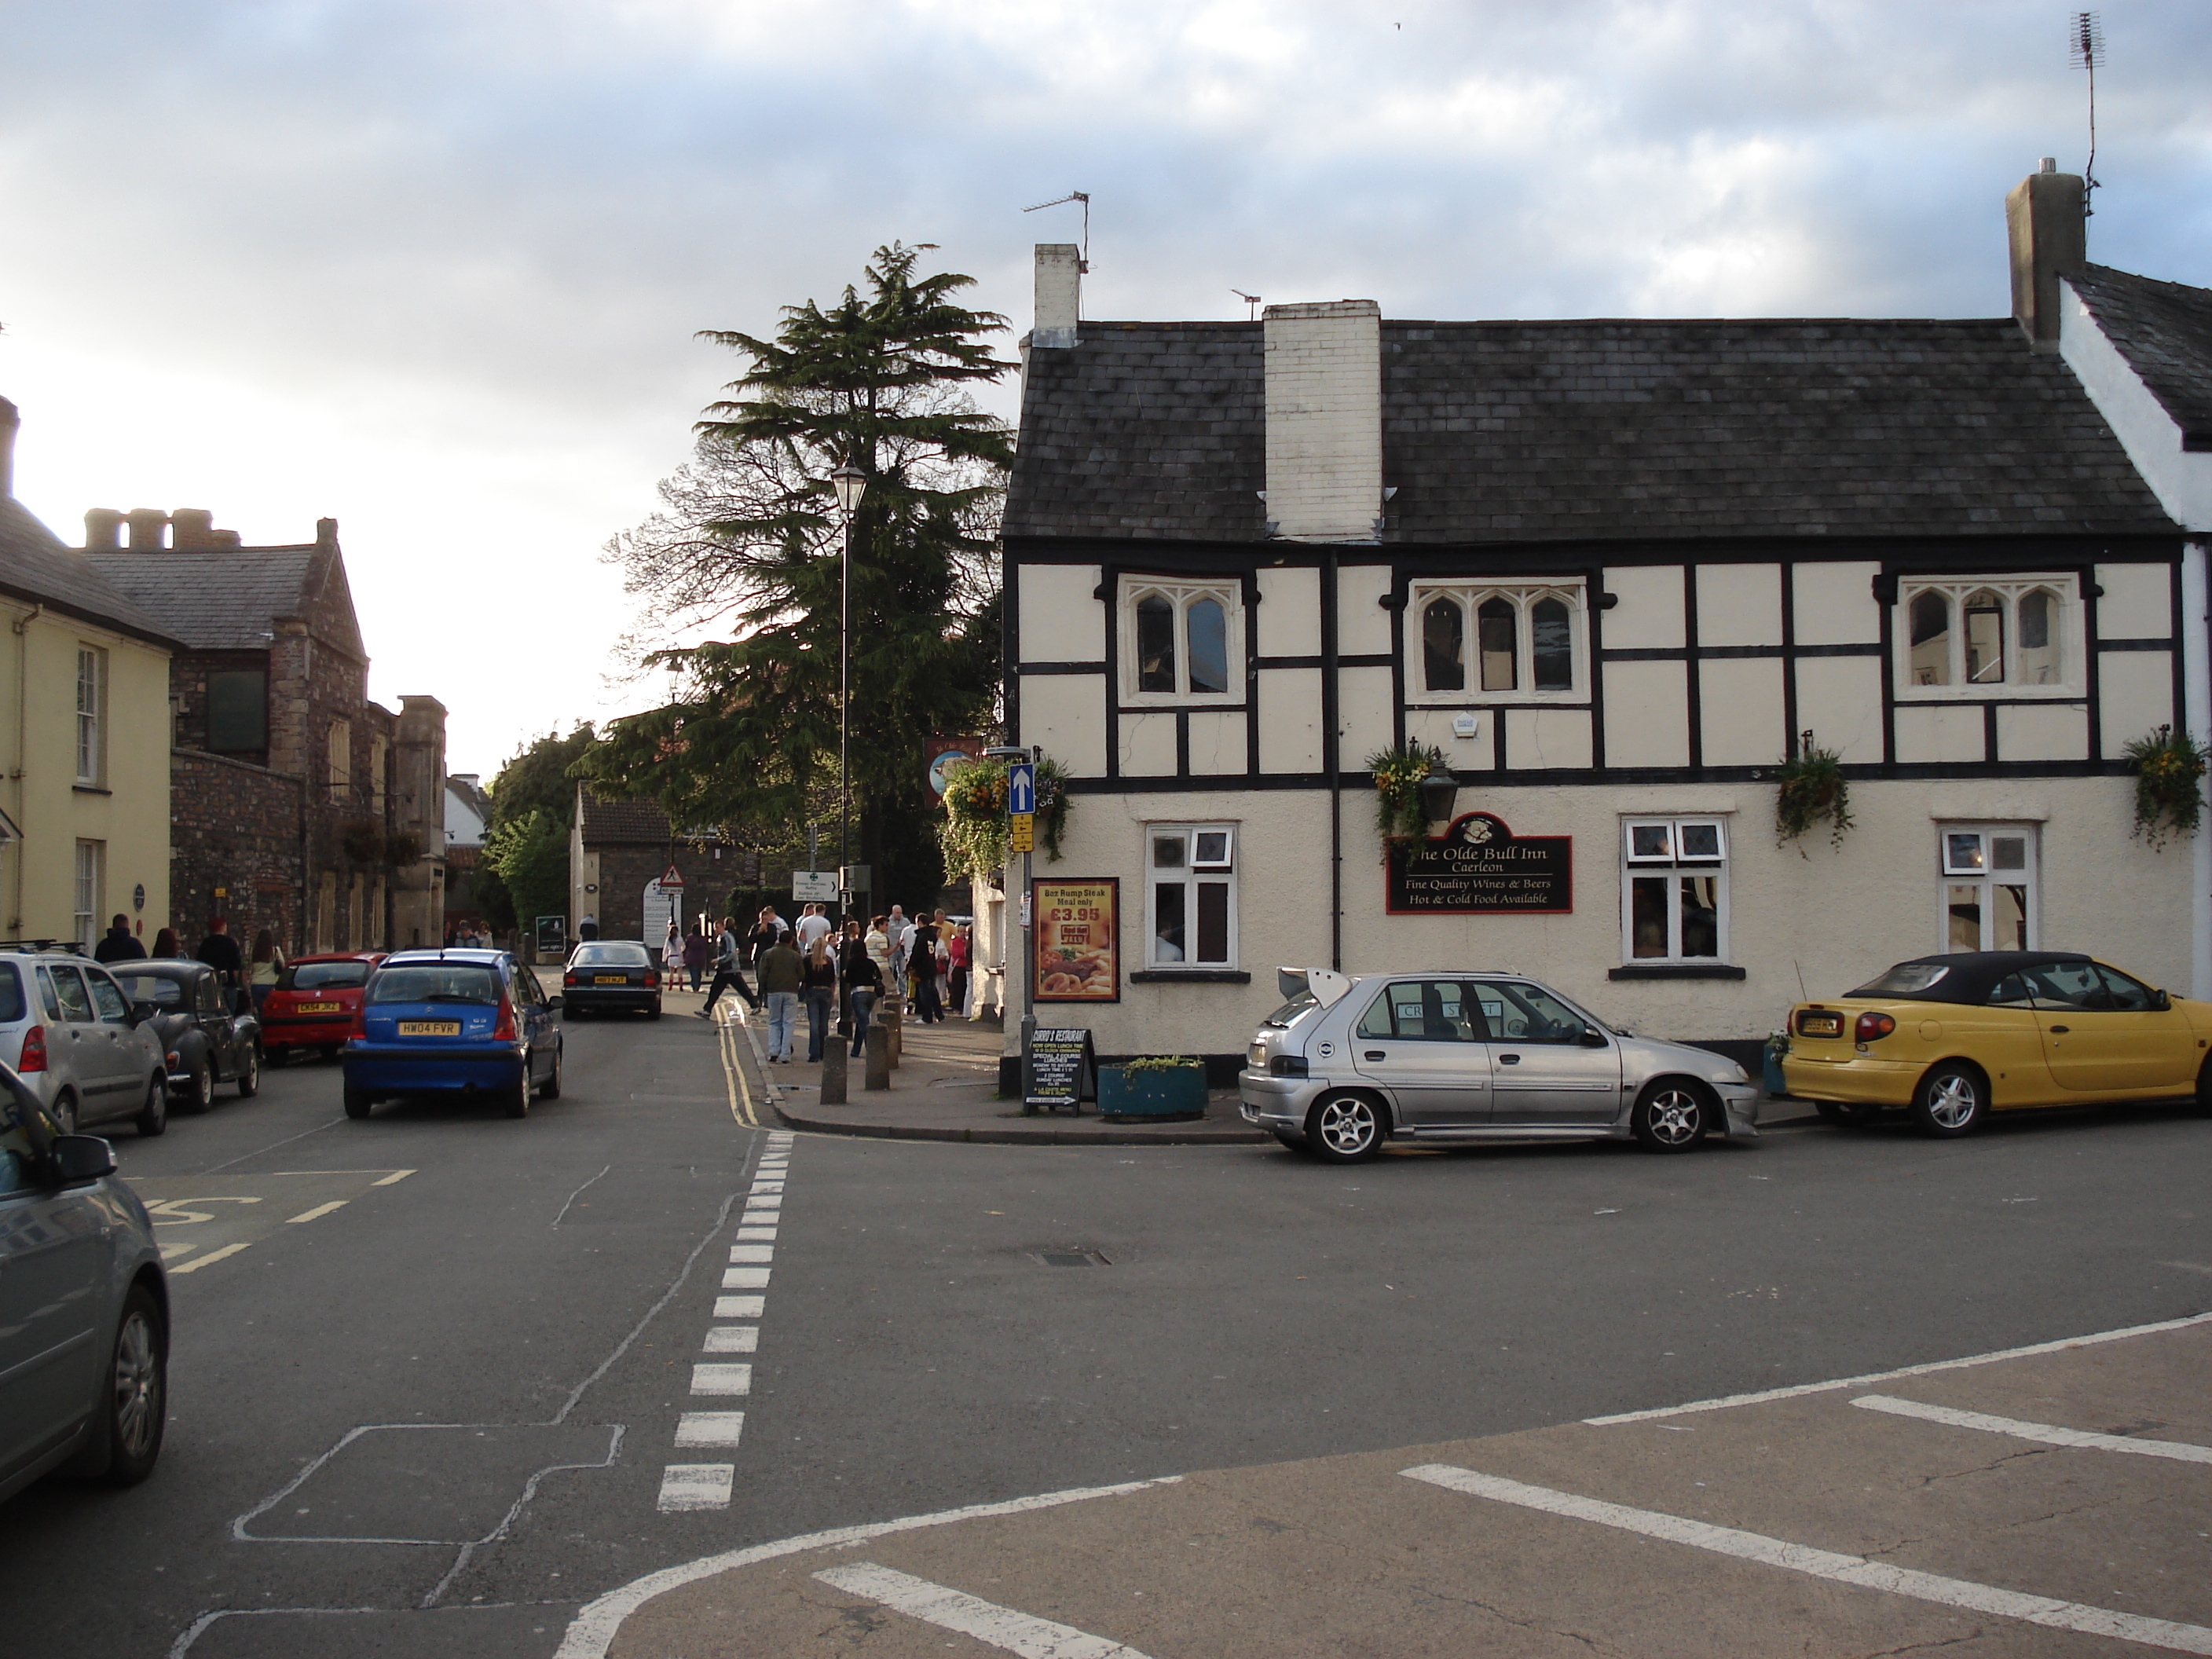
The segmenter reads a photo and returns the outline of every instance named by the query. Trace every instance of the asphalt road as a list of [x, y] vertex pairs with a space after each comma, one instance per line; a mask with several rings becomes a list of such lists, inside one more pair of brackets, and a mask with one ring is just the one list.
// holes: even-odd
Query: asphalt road
[[[270, 1073], [262, 1097], [118, 1146], [125, 1172], [162, 1212], [177, 1320], [168, 1449], [153, 1481], [124, 1494], [49, 1482], [0, 1508], [9, 1650], [157, 1655], [551, 1654], [579, 1603], [659, 1567], [797, 1534], [1091, 1484], [1516, 1432], [1600, 1414], [1927, 1361], [2184, 1316], [2212, 1307], [2212, 1206], [2201, 1178], [2212, 1121], [2162, 1108], [2009, 1121], [1962, 1144], [1807, 1127], [1671, 1159], [1612, 1146], [1455, 1151], [1343, 1170], [1251, 1148], [1021, 1148], [799, 1137], [785, 1158], [732, 1104], [713, 1030], [690, 1018], [571, 1027], [566, 1094], [519, 1123], [468, 1109], [386, 1105], [365, 1124], [342, 1118], [335, 1067]], [[667, 1510], [672, 1463], [726, 1470], [726, 1501]], [[744, 1417], [735, 1447], [680, 1448], [686, 1413]]]

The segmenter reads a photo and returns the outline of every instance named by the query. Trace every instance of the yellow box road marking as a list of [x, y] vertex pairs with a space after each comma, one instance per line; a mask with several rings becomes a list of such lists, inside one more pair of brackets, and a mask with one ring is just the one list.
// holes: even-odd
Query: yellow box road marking
[[416, 1172], [413, 1170], [398, 1170], [371, 1184], [379, 1187], [393, 1185]]
[[346, 1206], [348, 1200], [332, 1200], [313, 1207], [301, 1213], [288, 1218], [288, 1225], [308, 1222]]

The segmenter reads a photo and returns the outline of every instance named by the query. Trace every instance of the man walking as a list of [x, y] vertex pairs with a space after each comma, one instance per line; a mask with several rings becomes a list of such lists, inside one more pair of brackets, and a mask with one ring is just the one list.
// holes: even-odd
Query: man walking
[[767, 1005], [769, 1029], [769, 1060], [775, 1063], [787, 1063], [791, 1060], [797, 1012], [804, 978], [804, 960], [788, 939], [780, 935], [757, 959], [757, 970], [761, 994]]
[[808, 903], [796, 925], [797, 947], [804, 956], [810, 953], [814, 940], [832, 932], [833, 927], [821, 903]]
[[105, 963], [117, 961], [143, 959], [147, 955], [143, 946], [131, 933], [128, 916], [119, 913], [113, 916], [112, 926], [94, 949], [94, 960]]
[[243, 982], [244, 962], [239, 945], [228, 934], [227, 918], [219, 915], [211, 918], [209, 934], [199, 944], [194, 953], [196, 959], [217, 969], [226, 985], [234, 987]]
[[712, 1019], [712, 1008], [725, 988], [731, 989], [750, 1008], [757, 1009], [760, 1002], [744, 980], [741, 967], [744, 945], [735, 931], [735, 920], [726, 915], [721, 919], [714, 979], [707, 1001], [699, 1012], [699, 1018]]

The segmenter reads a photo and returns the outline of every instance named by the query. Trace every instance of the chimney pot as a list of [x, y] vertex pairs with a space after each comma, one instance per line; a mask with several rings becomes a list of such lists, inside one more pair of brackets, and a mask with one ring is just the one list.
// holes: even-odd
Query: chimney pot
[[324, 517], [317, 520], [317, 546], [335, 548], [337, 538], [338, 522], [335, 517]]
[[1030, 343], [1033, 348], [1063, 349], [1075, 347], [1079, 318], [1082, 264], [1079, 247], [1072, 244], [1039, 244], [1035, 246], [1035, 315]]
[[2056, 162], [2045, 157], [2043, 169], [2022, 180], [2007, 196], [2006, 210], [2010, 252], [2013, 313], [2038, 353], [2057, 353], [2060, 337], [2059, 275], [2086, 262], [2086, 204], [2082, 177], [2054, 171]]
[[2045, 156], [2040, 159], [2039, 172], [2043, 174], [2051, 174], [2057, 172], [2057, 158]]
[[178, 548], [202, 548], [215, 545], [214, 514], [209, 509], [181, 508], [173, 511], [169, 518], [173, 531], [173, 545]]
[[88, 550], [114, 550], [119, 548], [121, 529], [125, 516], [119, 510], [96, 507], [85, 512], [85, 548]]
[[0, 499], [12, 498], [13, 493], [14, 451], [20, 424], [20, 415], [17, 406], [3, 397], [0, 397]]
[[161, 550], [165, 544], [165, 533], [169, 522], [168, 514], [160, 509], [141, 508], [131, 510], [126, 516], [129, 531], [129, 548], [135, 551]]

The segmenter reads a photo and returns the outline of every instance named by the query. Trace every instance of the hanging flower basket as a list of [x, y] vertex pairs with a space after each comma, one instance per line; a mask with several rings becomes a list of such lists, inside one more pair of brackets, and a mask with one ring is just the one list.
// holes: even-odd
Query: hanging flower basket
[[[1008, 856], [1007, 784], [1009, 761], [986, 757], [954, 769], [943, 798], [944, 811], [937, 827], [949, 881], [963, 875], [985, 878], [1005, 867]], [[1036, 763], [1036, 839], [1050, 861], [1059, 861], [1069, 804], [1065, 769], [1048, 758]]]
[[1376, 752], [1366, 758], [1377, 793], [1377, 830], [1382, 839], [1425, 836], [1429, 827], [1419, 787], [1433, 765], [1442, 764], [1442, 750], [1415, 743]]
[[1824, 820], [1829, 824], [1831, 846], [1840, 851], [1844, 834], [1853, 827], [1847, 781], [1842, 774], [1839, 751], [1817, 748], [1807, 744], [1779, 768], [1776, 817], [1778, 846], [1796, 840]]
[[2200, 827], [2203, 808], [2202, 781], [2207, 773], [2208, 752], [2186, 732], [2175, 732], [2163, 725], [2154, 733], [2127, 744], [2124, 753], [2137, 767], [2134, 835], [2158, 851], [2170, 840], [2194, 836]]

